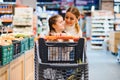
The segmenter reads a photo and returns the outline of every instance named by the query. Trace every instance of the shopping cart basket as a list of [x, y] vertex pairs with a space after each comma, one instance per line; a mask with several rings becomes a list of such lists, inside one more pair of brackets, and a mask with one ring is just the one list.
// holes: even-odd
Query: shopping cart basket
[[[39, 60], [39, 67], [38, 76], [38, 80], [88, 80], [88, 66], [86, 54], [85, 49], [85, 39], [83, 38], [81, 38], [77, 41], [79, 42], [48, 42], [46, 41], [42, 38], [41, 37], [38, 41], [38, 52], [39, 54], [37, 55]], [[66, 54], [70, 57], [69, 58], [65, 58], [64, 54]], [[54, 57], [51, 57], [51, 53], [54, 56]], [[55, 55], [56, 56], [58, 57], [56, 59]], [[72, 59], [71, 57], [72, 55]], [[52, 59], [53, 58], [55, 59]]]

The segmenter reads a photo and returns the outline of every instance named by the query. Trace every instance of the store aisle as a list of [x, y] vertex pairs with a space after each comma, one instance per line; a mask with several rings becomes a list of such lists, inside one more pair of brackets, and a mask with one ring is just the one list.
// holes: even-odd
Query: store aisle
[[88, 40], [87, 47], [87, 52], [89, 67], [89, 80], [120, 80], [120, 62], [119, 64], [116, 60], [116, 56], [113, 55], [109, 52], [104, 51], [106, 50], [92, 50], [90, 47], [90, 43]]

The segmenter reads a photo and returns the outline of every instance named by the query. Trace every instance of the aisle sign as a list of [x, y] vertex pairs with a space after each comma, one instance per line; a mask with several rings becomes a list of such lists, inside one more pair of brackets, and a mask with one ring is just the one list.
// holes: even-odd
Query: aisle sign
[[76, 0], [75, 5], [75, 6], [80, 7], [82, 7], [84, 11], [85, 10], [91, 10], [91, 7], [94, 6], [95, 6], [95, 9], [98, 10], [99, 8], [99, 0]]

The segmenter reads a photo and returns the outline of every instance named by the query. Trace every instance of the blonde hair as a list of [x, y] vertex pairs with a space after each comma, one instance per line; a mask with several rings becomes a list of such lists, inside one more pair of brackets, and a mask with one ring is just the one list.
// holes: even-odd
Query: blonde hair
[[[70, 12], [75, 15], [78, 20], [79, 20], [80, 14], [79, 10], [75, 7], [69, 7], [67, 11], [65, 12]], [[75, 25], [75, 28], [77, 32], [78, 34], [80, 30], [80, 27], [78, 23], [78, 21]]]
[[79, 31], [80, 33], [80, 27], [78, 23], [75, 24], [75, 28], [78, 34]]

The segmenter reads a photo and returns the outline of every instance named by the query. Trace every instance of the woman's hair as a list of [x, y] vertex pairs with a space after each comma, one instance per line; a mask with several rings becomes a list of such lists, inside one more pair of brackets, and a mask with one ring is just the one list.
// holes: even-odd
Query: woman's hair
[[[79, 10], [75, 7], [69, 7], [67, 11], [66, 12], [66, 13], [69, 12], [76, 16], [76, 17], [79, 21], [80, 14]], [[80, 27], [78, 23], [78, 21], [75, 25], [76, 31], [79, 32], [80, 31]]]
[[53, 24], [56, 24], [57, 20], [57, 18], [62, 17], [61, 15], [53, 15], [55, 16], [51, 16], [48, 21], [50, 22], [48, 22], [49, 24], [50, 33], [52, 31], [55, 31], [54, 27], [53, 29]]

